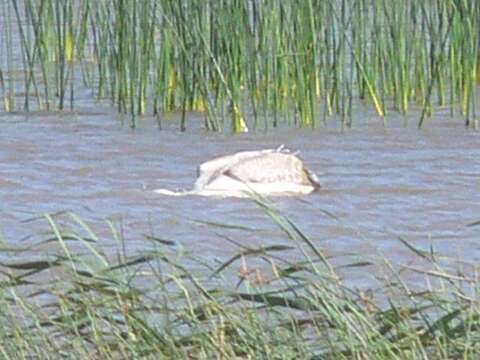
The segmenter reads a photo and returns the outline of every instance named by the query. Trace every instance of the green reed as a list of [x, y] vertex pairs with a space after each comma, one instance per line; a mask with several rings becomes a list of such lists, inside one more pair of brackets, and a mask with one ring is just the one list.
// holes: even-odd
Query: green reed
[[[2, 3], [4, 31], [0, 45], [0, 86], [6, 111], [17, 111], [19, 99], [24, 100], [23, 109], [64, 109], [68, 95], [73, 108], [76, 89], [82, 86], [92, 87], [98, 97], [110, 99], [120, 112], [130, 115], [134, 127], [139, 115], [152, 113], [160, 119], [167, 112], [181, 112], [180, 129], [185, 130], [188, 111], [204, 112], [206, 128], [217, 131], [230, 128], [237, 132], [247, 131], [249, 127], [274, 127], [284, 123], [313, 128], [332, 115], [339, 115], [343, 125], [351, 125], [355, 117], [352, 111], [353, 101], [368, 103], [382, 119], [389, 109], [403, 113], [420, 109], [419, 127], [440, 107], [450, 106], [452, 113], [458, 112], [464, 116], [467, 125], [475, 125], [477, 88], [480, 76], [479, 53], [480, 4], [466, 0], [445, 0], [433, 2], [372, 0], [341, 0], [286, 2], [278, 0], [252, 1], [227, 0], [178, 2], [170, 0], [80, 2], [52, 0], [12, 0]], [[36, 100], [35, 105], [30, 103], [31, 92]]]
[[4, 107], [6, 111], [13, 111], [15, 108], [15, 83], [14, 79], [15, 69], [13, 65], [14, 61], [12, 50], [13, 46], [12, 21], [12, 10], [7, 4], [3, 3], [3, 7], [2, 11], [4, 15], [4, 21], [7, 22], [6, 29], [2, 35], [2, 46], [5, 50], [5, 57], [2, 59], [4, 71], [0, 67], [0, 84], [2, 88]]
[[[237, 247], [229, 258], [208, 261], [182, 247], [177, 243], [152, 234], [132, 242], [125, 238], [121, 224], [109, 223], [111, 235], [98, 236], [86, 222], [74, 214], [66, 212], [44, 216], [50, 231], [36, 236], [34, 242], [15, 245], [5, 239], [0, 246], [0, 352], [4, 358], [58, 357], [81, 358], [169, 358], [202, 359], [215, 357], [236, 358], [383, 359], [479, 358], [480, 350], [478, 346], [480, 317], [477, 298], [478, 283], [476, 266], [446, 258], [431, 248], [426, 251], [399, 237], [400, 243], [418, 260], [405, 265], [391, 263], [364, 237], [365, 246], [372, 246], [371, 255], [351, 254], [338, 257], [330, 256], [321, 239], [309, 236], [265, 200], [255, 199], [257, 203], [284, 233], [272, 245], [260, 243], [252, 248], [225, 237]], [[359, 289], [348, 284], [349, 271], [364, 272], [372, 287]], [[242, 226], [201, 221], [219, 235], [227, 229], [252, 233], [257, 230]], [[357, 238], [363, 235], [328, 212], [319, 211], [319, 216], [326, 216]], [[406, 280], [414, 273], [422, 275], [426, 285], [411, 287]], [[105, 252], [104, 243], [118, 243], [116, 249]], [[133, 243], [143, 250], [133, 254], [127, 247]]]

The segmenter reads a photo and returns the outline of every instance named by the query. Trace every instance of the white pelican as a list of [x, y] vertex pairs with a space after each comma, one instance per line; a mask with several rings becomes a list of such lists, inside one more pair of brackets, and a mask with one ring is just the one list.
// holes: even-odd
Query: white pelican
[[189, 195], [247, 197], [252, 193], [264, 195], [297, 195], [308, 194], [320, 188], [319, 180], [315, 174], [305, 166], [297, 155], [282, 147], [275, 149], [268, 149], [256, 151], [245, 151], [217, 158], [201, 164], [198, 169], [198, 177], [192, 190], [175, 192], [165, 189], [158, 189], [154, 191], [164, 195], [178, 196]]

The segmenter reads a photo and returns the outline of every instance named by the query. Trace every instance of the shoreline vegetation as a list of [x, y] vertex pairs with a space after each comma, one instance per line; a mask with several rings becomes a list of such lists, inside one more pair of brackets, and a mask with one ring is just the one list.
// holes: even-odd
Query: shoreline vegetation
[[271, 128], [283, 124], [306, 127], [319, 126], [330, 118], [340, 119], [342, 127], [354, 124], [353, 104], [358, 100], [370, 106], [384, 122], [388, 112], [418, 112], [418, 128], [438, 109], [448, 107], [453, 115], [459, 114], [466, 125], [475, 127], [480, 73], [480, 5], [477, 1], [463, 0], [418, 1], [354, 0], [299, 1], [267, 0], [251, 1], [217, 0], [196, 1], [158, 0], [83, 1], [69, 0], [14, 0], [1, 2], [0, 22], [3, 29], [0, 39], [0, 95], [3, 111], [53, 111], [73, 108], [76, 102], [78, 87], [91, 88], [96, 98], [109, 100], [121, 113], [129, 114], [134, 128], [140, 115], [155, 114], [161, 124], [163, 114], [174, 111], [181, 113], [179, 128], [185, 130], [187, 112], [198, 111], [204, 113], [206, 129], [217, 131], [228, 129], [241, 133], [249, 128]]
[[[423, 267], [394, 264], [380, 254], [358, 254], [339, 266], [317, 240], [304, 234], [295, 224], [262, 199], [254, 200], [283, 231], [284, 240], [270, 246], [246, 247], [238, 243], [238, 252], [222, 262], [209, 261], [189, 252], [174, 242], [149, 235], [142, 246], [142, 253], [133, 255], [125, 252], [126, 240], [116, 224], [110, 222], [111, 236], [118, 244], [118, 251], [109, 257], [102, 251], [102, 244], [112, 239], [99, 238], [86, 222], [73, 213], [65, 212], [32, 220], [46, 222], [51, 230], [43, 239], [31, 244], [13, 245], [2, 244], [0, 307], [0, 352], [3, 358], [129, 359], [133, 358], [204, 359], [218, 358], [231, 359], [477, 359], [480, 354], [480, 316], [478, 304], [478, 267], [451, 262], [433, 249], [421, 250], [404, 239], [399, 239], [409, 252], [423, 263]], [[341, 270], [365, 272], [376, 285], [363, 290], [347, 285]], [[410, 270], [422, 275], [425, 287], [411, 286], [405, 278]], [[234, 225], [212, 224], [216, 227], [233, 229]]]

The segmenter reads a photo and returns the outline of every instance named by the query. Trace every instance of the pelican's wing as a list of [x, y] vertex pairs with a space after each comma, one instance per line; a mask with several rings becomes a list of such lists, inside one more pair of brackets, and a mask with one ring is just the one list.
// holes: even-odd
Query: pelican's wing
[[206, 173], [212, 173], [217, 172], [224, 169], [225, 167], [229, 167], [234, 165], [241, 161], [261, 156], [270, 153], [277, 151], [277, 149], [263, 149], [265, 150], [253, 151], [244, 151], [240, 152], [230, 155], [219, 157], [213, 159], [205, 162], [201, 164], [198, 168], [198, 175], [200, 176]]
[[221, 175], [230, 168], [235, 166], [241, 162], [277, 151], [276, 149], [264, 149], [266, 150], [252, 151], [247, 151], [239, 152], [234, 154], [216, 158], [203, 163], [198, 167], [197, 172], [198, 177], [194, 187], [197, 189], [201, 189]]
[[255, 157], [242, 160], [236, 164], [227, 168], [222, 174], [244, 182], [270, 183], [279, 182], [286, 182], [300, 184], [310, 184], [308, 174], [305, 170], [302, 161], [293, 155], [279, 152], [272, 152]]

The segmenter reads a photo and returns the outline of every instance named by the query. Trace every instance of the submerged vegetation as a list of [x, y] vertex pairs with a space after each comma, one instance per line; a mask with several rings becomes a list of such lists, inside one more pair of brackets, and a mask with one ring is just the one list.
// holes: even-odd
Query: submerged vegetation
[[229, 126], [238, 132], [247, 130], [247, 118], [250, 126], [274, 127], [282, 123], [313, 127], [331, 115], [337, 115], [345, 126], [355, 120], [351, 110], [355, 99], [366, 101], [382, 119], [391, 110], [406, 114], [412, 107], [420, 111], [418, 126], [437, 108], [449, 105], [452, 112], [462, 113], [467, 125], [476, 124], [476, 88], [480, 79], [480, 2], [467, 0], [442, 0], [438, 1], [336, 0], [314, 1], [253, 0], [249, 1], [223, 0], [189, 1], [165, 0], [78, 1], [74, 0], [12, 0], [2, 2], [0, 12], [0, 94], [5, 111], [62, 109], [74, 106], [78, 86], [91, 87], [98, 98], [110, 99], [120, 112], [130, 114], [133, 127], [139, 114], [152, 113], [160, 117], [164, 112], [178, 111], [182, 112], [180, 128], [184, 131], [186, 113], [190, 111], [205, 112], [206, 128], [217, 131]]
[[[118, 242], [118, 253], [106, 256], [101, 243], [112, 242], [110, 236], [99, 238], [90, 227], [76, 215], [68, 213], [45, 216], [51, 234], [31, 245], [2, 245], [0, 301], [0, 352], [3, 358], [100, 358], [104, 359], [141, 358], [209, 359], [214, 358], [273, 359], [477, 359], [480, 354], [480, 314], [477, 296], [477, 269], [461, 262], [455, 267], [432, 249], [424, 251], [401, 239], [406, 248], [424, 264], [420, 266], [394, 264], [373, 251], [371, 256], [353, 257], [341, 264], [315, 241], [263, 200], [256, 200], [283, 231], [285, 238], [270, 246], [261, 244], [254, 248], [238, 244], [238, 253], [228, 259], [214, 263], [189, 253], [173, 242], [149, 234], [141, 245], [142, 251], [134, 255], [125, 252], [128, 242], [115, 224], [110, 224], [112, 238]], [[369, 273], [369, 289], [352, 288], [341, 274], [347, 269]], [[428, 287], [411, 286], [404, 278], [412, 271], [420, 275]], [[232, 229], [235, 225], [207, 224]], [[237, 231], [246, 231], [245, 227], [238, 226]]]

